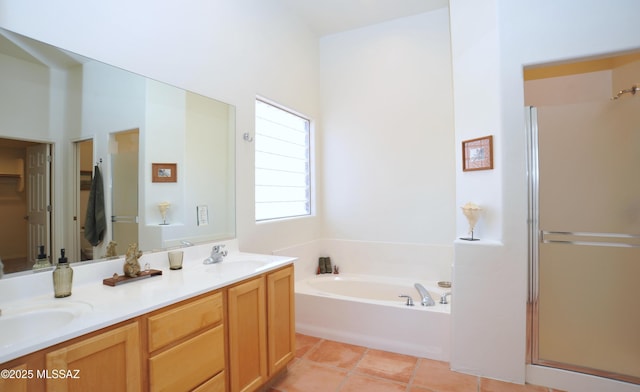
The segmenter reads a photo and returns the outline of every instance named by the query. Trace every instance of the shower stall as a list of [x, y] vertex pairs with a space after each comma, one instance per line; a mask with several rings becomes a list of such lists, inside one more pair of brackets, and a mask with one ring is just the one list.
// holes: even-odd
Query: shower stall
[[601, 376], [640, 384], [640, 94], [636, 95], [637, 89], [631, 89], [608, 101], [528, 108], [528, 142], [530, 249], [530, 363]]

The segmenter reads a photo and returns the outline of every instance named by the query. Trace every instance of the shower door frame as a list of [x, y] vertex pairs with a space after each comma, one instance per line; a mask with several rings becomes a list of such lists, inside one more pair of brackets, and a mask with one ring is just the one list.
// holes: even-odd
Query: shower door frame
[[526, 151], [528, 194], [528, 289], [527, 314], [527, 364], [549, 367], [592, 375], [636, 384], [640, 384], [640, 378], [604, 370], [587, 367], [549, 360], [539, 358], [539, 247], [542, 237], [539, 225], [539, 171], [538, 118], [537, 108], [529, 105], [526, 109]]

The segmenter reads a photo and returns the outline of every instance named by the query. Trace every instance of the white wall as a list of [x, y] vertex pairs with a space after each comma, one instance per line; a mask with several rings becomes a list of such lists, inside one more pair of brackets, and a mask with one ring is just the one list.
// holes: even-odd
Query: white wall
[[[640, 3], [634, 0], [620, 0], [613, 2], [590, 0], [581, 2], [578, 8], [575, 3], [546, 0], [527, 2], [488, 0], [450, 0], [456, 132], [457, 141], [494, 132], [498, 157], [495, 170], [475, 175], [457, 171], [457, 201], [491, 199], [491, 206], [499, 211], [491, 220], [486, 219], [483, 233], [495, 243], [456, 243], [454, 274], [454, 303], [452, 366], [463, 371], [518, 382], [528, 381], [571, 391], [638, 391], [637, 386], [600, 380], [570, 372], [544, 371], [529, 368], [525, 377], [527, 261], [526, 185], [524, 115], [523, 66], [640, 48], [636, 16], [640, 11]], [[467, 224], [459, 221], [459, 228]]]
[[[0, 63], [6, 71], [0, 74], [0, 116], [0, 131], [3, 136], [21, 139], [25, 138], [25, 134], [34, 135], [26, 139], [47, 140], [51, 137], [50, 117], [44, 115], [49, 113], [51, 101], [49, 94], [52, 75], [50, 75], [47, 67], [0, 54]], [[34, 115], [28, 116], [19, 108], [29, 105], [34, 108]], [[24, 75], [19, 77], [10, 75]]]
[[318, 39], [276, 2], [266, 2], [257, 0], [223, 1], [190, 0], [179, 2], [135, 1], [119, 0], [95, 3], [75, 1], [53, 3], [33, 0], [5, 0], [0, 7], [0, 26], [16, 32], [119, 67], [236, 105], [237, 125], [237, 232], [241, 248], [245, 250], [266, 252], [289, 245], [307, 241], [318, 236], [319, 226], [317, 217], [259, 225], [255, 224], [253, 206], [253, 144], [242, 142], [242, 133], [254, 131], [254, 97], [259, 94], [316, 119], [318, 115]]
[[324, 237], [354, 240], [451, 245], [455, 232], [455, 192], [454, 145], [448, 11], [444, 8], [435, 11], [324, 37], [320, 40], [323, 174]]

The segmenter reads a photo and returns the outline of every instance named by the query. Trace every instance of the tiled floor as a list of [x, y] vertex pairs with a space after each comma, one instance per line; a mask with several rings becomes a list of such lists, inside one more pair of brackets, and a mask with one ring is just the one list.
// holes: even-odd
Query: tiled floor
[[296, 357], [289, 366], [287, 374], [273, 385], [269, 392], [489, 392], [560, 392], [549, 388], [539, 386], [512, 384], [450, 371], [448, 363], [387, 352], [297, 334], [297, 348]]

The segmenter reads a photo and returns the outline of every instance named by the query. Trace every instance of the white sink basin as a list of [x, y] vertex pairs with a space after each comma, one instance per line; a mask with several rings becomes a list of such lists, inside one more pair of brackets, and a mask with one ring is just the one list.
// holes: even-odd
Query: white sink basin
[[240, 275], [253, 273], [264, 267], [269, 262], [258, 260], [240, 260], [228, 261], [226, 260], [219, 263], [206, 266], [205, 272], [226, 275]]
[[3, 308], [0, 317], [0, 347], [8, 347], [16, 343], [39, 336], [54, 333], [59, 333], [59, 329], [70, 323], [82, 314], [92, 310], [92, 305], [83, 302], [59, 301], [45, 301], [43, 302], [32, 303], [14, 307], [10, 306]]

